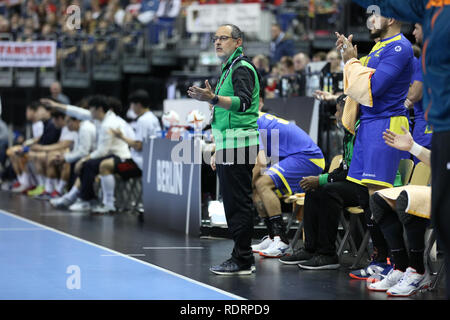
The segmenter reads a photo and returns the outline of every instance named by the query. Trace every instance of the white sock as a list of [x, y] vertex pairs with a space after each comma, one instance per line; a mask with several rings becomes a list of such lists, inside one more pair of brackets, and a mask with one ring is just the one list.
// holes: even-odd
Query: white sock
[[29, 186], [29, 178], [27, 173], [25, 172], [24, 172], [17, 177], [17, 178], [20, 184], [24, 186]]
[[60, 194], [62, 194], [67, 183], [67, 181], [60, 179], [58, 183], [56, 185], [55, 190]]
[[44, 183], [45, 188], [45, 192], [50, 193], [52, 193], [54, 189], [53, 180], [55, 179], [47, 178], [45, 180], [45, 185]]
[[73, 202], [74, 201], [78, 198], [79, 192], [80, 192], [78, 188], [74, 185], [68, 193], [64, 195], [65, 198]]
[[46, 181], [46, 178], [42, 175], [38, 174], [36, 175], [37, 181], [39, 186], [44, 186]]
[[103, 203], [105, 206], [112, 207], [114, 206], [114, 200], [115, 180], [114, 176], [110, 174], [111, 175], [100, 176], [103, 195]]

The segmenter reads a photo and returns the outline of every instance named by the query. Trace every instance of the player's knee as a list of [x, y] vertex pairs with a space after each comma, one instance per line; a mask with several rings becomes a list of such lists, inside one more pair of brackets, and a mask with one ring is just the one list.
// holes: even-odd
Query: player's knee
[[101, 162], [99, 168], [99, 172], [101, 175], [105, 175], [112, 174], [113, 172], [113, 163], [109, 162], [111, 161], [106, 160]]
[[272, 179], [268, 176], [266, 175], [262, 175], [264, 176], [260, 176], [255, 182], [255, 186], [258, 192], [263, 192], [272, 189], [274, 186]]

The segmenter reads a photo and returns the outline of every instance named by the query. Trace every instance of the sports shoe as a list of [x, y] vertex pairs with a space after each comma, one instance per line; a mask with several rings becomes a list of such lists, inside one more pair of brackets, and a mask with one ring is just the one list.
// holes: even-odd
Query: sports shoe
[[287, 250], [289, 249], [289, 245], [283, 242], [279, 236], [275, 236], [274, 239], [267, 249], [262, 250], [258, 253], [261, 255], [267, 258], [278, 258], [285, 255]]
[[273, 241], [269, 236], [270, 235], [265, 235], [267, 236], [263, 237], [260, 243], [252, 245], [252, 252], [254, 253], [258, 253], [263, 250], [267, 249]]
[[229, 259], [222, 263], [222, 264], [210, 267], [210, 271], [216, 274], [221, 275], [249, 275], [255, 272], [256, 268], [254, 264], [244, 267], [240, 267], [236, 262], [231, 259]]
[[71, 205], [69, 206], [69, 210], [73, 211], [82, 212], [86, 212], [91, 210], [91, 203], [88, 201], [84, 201], [80, 199], [77, 199], [77, 201]]
[[34, 197], [40, 195], [45, 192], [45, 187], [41, 185], [38, 185], [38, 186], [31, 190], [27, 192], [27, 195], [31, 197]]
[[412, 295], [421, 290], [429, 287], [431, 282], [431, 281], [427, 271], [422, 275], [416, 272], [416, 270], [410, 267], [408, 267], [402, 278], [392, 287], [387, 290], [386, 295], [396, 297], [407, 297]]
[[301, 249], [295, 252], [291, 255], [286, 255], [280, 258], [279, 261], [280, 262], [284, 264], [291, 265], [296, 265], [300, 263], [305, 262], [312, 258], [315, 255], [305, 250], [305, 248], [301, 248]]
[[58, 191], [54, 190], [50, 195], [50, 196], [52, 199], [61, 197], [61, 195]]
[[366, 281], [368, 283], [374, 283], [383, 280], [392, 269], [394, 267], [388, 263], [384, 270], [379, 273], [375, 273], [368, 277]]
[[332, 256], [324, 255], [317, 254], [319, 255], [315, 255], [310, 259], [306, 261], [299, 264], [298, 265], [300, 268], [310, 270], [334, 270], [340, 268], [339, 259], [337, 255]]
[[52, 206], [56, 208], [67, 208], [72, 205], [75, 201], [72, 201], [67, 198], [63, 196], [63, 197], [51, 199], [49, 201]]
[[116, 208], [113, 206], [107, 206], [103, 204], [101, 204], [94, 206], [91, 210], [91, 212], [99, 214], [105, 214], [112, 213], [116, 212]]
[[384, 279], [378, 282], [372, 283], [367, 285], [367, 288], [372, 291], [386, 291], [390, 289], [392, 287], [397, 284], [397, 283], [402, 277], [404, 273], [404, 272], [401, 271], [393, 268], [390, 271]]
[[50, 200], [51, 198], [51, 197], [50, 193], [49, 193], [45, 191], [39, 195], [35, 196], [36, 199], [43, 200]]
[[15, 193], [21, 193], [28, 189], [31, 186], [25, 185], [23, 185], [19, 183], [17, 184], [15, 183], [12, 187], [11, 191]]
[[366, 280], [373, 275], [381, 273], [388, 265], [385, 263], [383, 263], [372, 261], [366, 268], [355, 270], [349, 273], [349, 276], [354, 279], [361, 280]]

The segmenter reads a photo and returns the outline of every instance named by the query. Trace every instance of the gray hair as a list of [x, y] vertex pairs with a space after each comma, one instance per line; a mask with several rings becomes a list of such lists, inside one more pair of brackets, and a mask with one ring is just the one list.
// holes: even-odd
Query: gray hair
[[241, 38], [243, 40], [244, 35], [240, 28], [233, 24], [222, 24], [221, 27], [224, 26], [228, 26], [232, 29], [231, 34], [232, 38], [236, 39]]

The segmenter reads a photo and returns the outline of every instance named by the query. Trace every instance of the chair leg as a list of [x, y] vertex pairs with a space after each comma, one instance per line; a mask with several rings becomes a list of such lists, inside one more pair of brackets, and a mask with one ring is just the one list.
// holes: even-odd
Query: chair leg
[[291, 242], [291, 248], [293, 252], [296, 246], [299, 240], [303, 230], [303, 219], [299, 224], [298, 228]]
[[346, 222], [344, 217], [342, 213], [341, 218], [341, 222], [344, 228], [345, 232], [339, 247], [337, 251], [337, 255], [340, 256], [341, 256], [345, 247], [345, 246], [349, 240], [350, 236], [350, 232], [352, 224], [352, 220], [348, 223]]
[[364, 235], [364, 237], [358, 250], [355, 260], [353, 264], [350, 268], [353, 269], [357, 268], [358, 265], [362, 257], [364, 252], [366, 251], [370, 238], [370, 232], [367, 230]]

